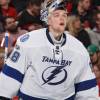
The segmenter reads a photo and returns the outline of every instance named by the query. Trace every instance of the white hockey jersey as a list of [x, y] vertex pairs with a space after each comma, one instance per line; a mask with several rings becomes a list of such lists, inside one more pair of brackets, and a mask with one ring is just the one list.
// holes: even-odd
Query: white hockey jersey
[[48, 31], [48, 30], [44, 28], [45, 29], [36, 30], [22, 36], [18, 39], [16, 46], [14, 50], [8, 59], [1, 73], [0, 74], [0, 96], [11, 98], [16, 95], [17, 95], [24, 100], [98, 100], [98, 90], [94, 74], [91, 72], [89, 55], [83, 45], [76, 39], [68, 34], [66, 31], [63, 35], [61, 43], [55, 43], [52, 38], [52, 37]]

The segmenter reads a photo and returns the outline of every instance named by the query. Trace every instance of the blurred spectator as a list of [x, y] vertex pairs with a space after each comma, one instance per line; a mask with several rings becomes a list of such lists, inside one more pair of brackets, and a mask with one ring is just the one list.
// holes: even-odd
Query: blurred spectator
[[27, 1], [29, 0], [11, 0], [12, 4], [13, 4], [17, 11], [18, 12], [19, 12], [25, 9], [27, 4]]
[[92, 67], [92, 70], [95, 74], [97, 81], [97, 82], [99, 89], [99, 97], [100, 95], [100, 71], [99, 67], [95, 65], [95, 66]]
[[90, 55], [91, 63], [92, 63], [92, 67], [91, 67], [93, 72], [95, 73], [97, 81], [99, 88], [99, 97], [100, 95], [100, 66], [99, 61], [100, 61], [98, 53], [99, 55], [100, 51], [98, 47], [96, 45], [92, 44], [90, 46], [89, 45], [87, 49]]
[[19, 36], [27, 32], [26, 30], [22, 30], [18, 27], [18, 23], [16, 21], [13, 17], [6, 17], [4, 23], [5, 29], [5, 33], [6, 31], [9, 35], [9, 45], [8, 45], [11, 50], [8, 51], [11, 52], [12, 48], [15, 44], [16, 41]]
[[15, 45], [17, 38], [21, 35], [27, 32], [28, 31], [22, 30], [17, 26], [16, 20], [12, 17], [5, 17], [4, 23], [5, 29], [5, 31], [6, 32], [2, 34], [0, 44], [1, 44], [0, 51], [1, 49], [0, 54], [0, 59], [1, 57], [0, 64], [0, 68], [4, 65], [2, 65], [4, 61], [4, 52], [5, 54], [4, 50], [5, 52], [4, 48], [5, 50], [5, 44], [4, 46], [5, 40], [4, 42], [5, 37], [5, 33], [6, 33], [8, 33], [8, 57], [9, 55], [13, 49], [13, 48]]
[[[4, 63], [4, 54], [5, 50], [4, 52], [4, 47], [1, 47], [1, 44], [0, 46], [0, 72]], [[0, 34], [0, 45], [2, 41], [3, 35], [4, 34]]]
[[29, 25], [27, 29], [29, 31], [37, 30], [38, 29], [43, 28], [42, 23], [42, 22], [38, 23], [34, 23]]
[[[73, 7], [73, 3], [75, 3], [74, 1], [76, 0], [65, 0], [66, 6], [66, 8], [68, 12], [68, 14], [71, 14]], [[76, 4], [74, 4], [74, 5], [75, 5]]]
[[77, 5], [76, 4], [74, 8], [73, 6], [72, 14], [78, 15], [79, 16], [83, 26], [86, 27], [92, 27], [91, 23], [93, 23], [91, 21], [92, 17], [92, 13], [91, 6], [92, 2], [91, 4], [91, 0], [78, 0]]
[[3, 24], [4, 18], [2, 14], [0, 14], [0, 33], [1, 35], [3, 31], [4, 33], [4, 28]]
[[87, 48], [91, 43], [88, 33], [82, 28], [81, 23], [79, 16], [71, 15], [72, 16], [68, 16], [67, 24], [67, 28], [71, 35], [72, 34], [74, 36], [83, 43], [83, 45]]
[[93, 3], [96, 9], [99, 10], [100, 10], [100, 0], [93, 0]]
[[3, 17], [7, 16], [11, 16], [15, 18], [16, 18], [17, 14], [17, 12], [15, 8], [11, 6], [10, 5], [10, 0], [0, 0], [0, 11], [1, 15], [5, 16]]
[[86, 30], [89, 34], [92, 44], [94, 44], [98, 46], [100, 50], [100, 11], [98, 9], [98, 12], [97, 10], [95, 14], [94, 17], [95, 15], [94, 20], [95, 21], [94, 28], [93, 29], [87, 28], [86, 29]]
[[37, 24], [41, 25], [42, 23], [40, 19], [40, 15], [41, 1], [39, 0], [28, 0], [27, 6], [26, 9], [21, 12], [21, 14], [18, 19], [19, 23], [19, 27], [20, 26], [24, 29], [28, 30], [28, 27], [32, 25], [34, 25], [34, 28], [36, 24], [39, 25]]
[[87, 49], [90, 55], [90, 58], [93, 66], [96, 65], [98, 65], [98, 55], [99, 49], [96, 45], [92, 44], [88, 46]]
[[4, 27], [2, 21], [0, 21], [0, 33], [1, 35], [4, 31]]
[[100, 11], [99, 9], [96, 13], [96, 29], [100, 34]]
[[68, 13], [69, 15], [72, 11], [72, 2], [68, 2], [66, 6]]
[[1, 21], [0, 24], [0, 34], [4, 31], [3, 26]]

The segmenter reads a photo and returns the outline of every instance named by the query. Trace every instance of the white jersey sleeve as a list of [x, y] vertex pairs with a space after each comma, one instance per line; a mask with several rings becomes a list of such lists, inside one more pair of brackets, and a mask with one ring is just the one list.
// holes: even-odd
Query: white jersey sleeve
[[[18, 40], [17, 43], [13, 51], [9, 57], [6, 63], [3, 68], [3, 69], [0, 74], [0, 96], [7, 97], [7, 98], [11, 98], [16, 95], [19, 89], [24, 77], [24, 74], [27, 66], [26, 62], [27, 64], [27, 60], [25, 56], [25, 48], [21, 46], [20, 42]], [[24, 48], [24, 52], [23, 50]]]
[[85, 55], [84, 55], [82, 59], [83, 59], [83, 63], [84, 67], [83, 68], [80, 72], [76, 78], [75, 89], [76, 94], [75, 99], [76, 100], [99, 100], [99, 98], [98, 94], [99, 96], [98, 92], [99, 94], [97, 84], [94, 73], [92, 72], [90, 66], [91, 68], [91, 64], [89, 56], [87, 52], [86, 53]]

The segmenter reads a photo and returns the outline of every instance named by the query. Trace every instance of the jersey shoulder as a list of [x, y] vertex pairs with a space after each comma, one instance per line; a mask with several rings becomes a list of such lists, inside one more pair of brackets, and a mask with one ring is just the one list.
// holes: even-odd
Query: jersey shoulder
[[88, 55], [87, 49], [85, 47], [82, 43], [83, 42], [81, 42], [73, 36], [71, 35], [70, 34], [70, 33], [66, 31], [67, 43], [68, 46], [70, 50], [71, 50], [77, 53], [84, 55]]
[[32, 31], [20, 36], [17, 40], [17, 44], [25, 46], [30, 46], [42, 44], [42, 42], [45, 42], [42, 40], [46, 39], [43, 37], [47, 36], [44, 34], [46, 33], [46, 29], [44, 28], [41, 29]]

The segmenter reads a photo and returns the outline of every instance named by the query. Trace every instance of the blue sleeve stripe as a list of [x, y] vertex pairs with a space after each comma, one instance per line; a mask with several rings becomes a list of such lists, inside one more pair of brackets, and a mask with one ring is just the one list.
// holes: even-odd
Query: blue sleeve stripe
[[13, 68], [12, 68], [6, 64], [5, 64], [2, 71], [4, 74], [20, 82], [21, 83], [22, 83], [24, 75], [20, 72], [17, 70]]
[[96, 79], [91, 79], [93, 80], [89, 80], [75, 84], [75, 92], [77, 92], [87, 90], [96, 86], [97, 84]]

